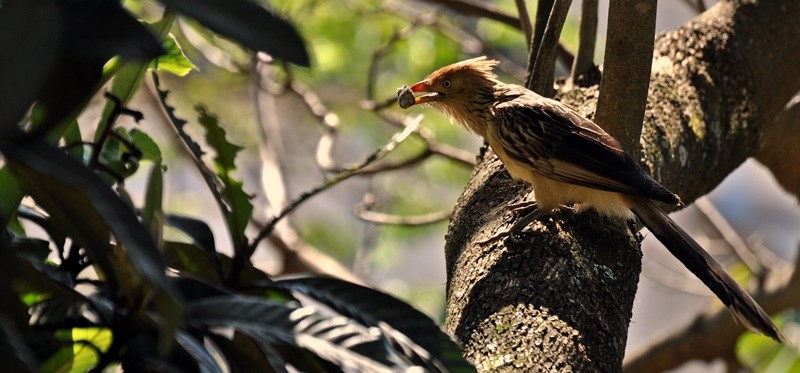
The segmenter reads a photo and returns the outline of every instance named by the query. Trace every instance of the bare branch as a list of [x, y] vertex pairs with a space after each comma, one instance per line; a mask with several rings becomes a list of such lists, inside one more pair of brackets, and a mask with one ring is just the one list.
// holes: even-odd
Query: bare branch
[[524, 33], [528, 48], [530, 49], [531, 42], [533, 34], [532, 26], [525, 1], [526, 0], [515, 0], [516, 6], [518, 10], [519, 22], [520, 26]]
[[572, 83], [578, 81], [581, 76], [588, 73], [595, 66], [593, 62], [597, 35], [598, 11], [598, 0], [585, 0], [582, 2], [578, 49], [576, 53], [569, 80]]
[[617, 139], [630, 154], [637, 154], [639, 150], [639, 141], [642, 129], [642, 122], [646, 105], [649, 85], [654, 44], [655, 21], [657, 4], [657, 0], [618, 0], [610, 3], [607, 37], [603, 75], [595, 118], [595, 122]]
[[415, 226], [427, 225], [437, 223], [449, 219], [452, 211], [446, 210], [417, 215], [406, 215], [404, 216], [373, 211], [374, 202], [367, 200], [355, 206], [353, 212], [357, 218], [367, 222], [384, 225]]
[[315, 188], [302, 194], [299, 198], [290, 203], [278, 214], [271, 219], [259, 232], [252, 242], [249, 248], [253, 253], [262, 239], [271, 234], [276, 225], [284, 218], [309, 199], [337, 184], [357, 174], [363, 169], [374, 162], [380, 160], [397, 147], [402, 142], [406, 140], [418, 127], [422, 121], [421, 115], [407, 121], [405, 129], [395, 134], [392, 139], [369, 156], [364, 161], [353, 167], [342, 172]]
[[759, 276], [765, 274], [765, 266], [752, 251], [724, 216], [706, 196], [697, 199], [694, 203], [698, 210], [714, 227], [722, 236], [725, 241], [752, 272]]
[[476, 16], [494, 20], [516, 28], [520, 28], [520, 22], [518, 18], [495, 7], [486, 3], [479, 3], [475, 1], [467, 0], [424, 0], [427, 2], [444, 6], [459, 13]]
[[[555, 61], [558, 43], [561, 33], [572, 0], [556, 0], [550, 12], [542, 37], [541, 42], [531, 47], [532, 52], [537, 49], [534, 61], [530, 59], [533, 54], [529, 53], [529, 70], [533, 64], [533, 67], [526, 83], [526, 87], [547, 97], [551, 97], [553, 93], [553, 75], [555, 67]], [[537, 12], [537, 22], [541, 19]], [[537, 31], [539, 27], [537, 23]]]
[[797, 167], [797, 162], [787, 161], [800, 159], [800, 121], [800, 97], [796, 97], [786, 109], [771, 123], [766, 126], [760, 151], [756, 155], [756, 159], [770, 170], [773, 175], [783, 188], [797, 197], [800, 197], [800, 167]]

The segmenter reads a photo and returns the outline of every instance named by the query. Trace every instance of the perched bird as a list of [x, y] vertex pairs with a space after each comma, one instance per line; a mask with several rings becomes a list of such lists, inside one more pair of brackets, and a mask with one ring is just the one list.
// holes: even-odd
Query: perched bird
[[566, 204], [573, 204], [578, 211], [592, 208], [606, 216], [631, 218], [634, 213], [663, 245], [709, 288], [729, 309], [735, 317], [752, 331], [764, 334], [780, 342], [786, 339], [766, 313], [725, 271], [707, 252], [660, 209], [654, 201], [683, 205], [679, 197], [661, 185], [645, 172], [631, 156], [624, 151], [619, 142], [597, 125], [560, 102], [543, 97], [521, 86], [500, 82], [492, 70], [499, 62], [479, 57], [442, 67], [414, 85], [397, 90], [402, 107], [426, 103], [447, 115], [451, 121], [484, 138], [514, 178], [532, 185], [537, 210], [521, 218], [511, 229], [510, 234], [517, 234], [532, 221]]

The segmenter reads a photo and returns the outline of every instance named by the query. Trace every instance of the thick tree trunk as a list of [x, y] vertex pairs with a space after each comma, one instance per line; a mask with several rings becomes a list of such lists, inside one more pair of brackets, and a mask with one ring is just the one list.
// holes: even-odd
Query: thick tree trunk
[[[477, 243], [508, 229], [515, 216], [505, 205], [521, 201], [530, 189], [513, 181], [491, 151], [482, 151], [478, 167], [455, 209], [447, 238], [447, 328], [465, 344], [466, 354], [481, 370], [621, 371], [632, 306], [641, 267], [640, 237], [631, 230], [632, 222], [604, 220], [591, 212], [576, 215], [565, 211], [533, 223], [522, 239], [505, 239], [492, 243]], [[710, 191], [747, 158], [759, 154], [764, 158], [775, 159], [774, 151], [763, 151], [771, 146], [774, 131], [787, 131], [786, 125], [772, 125], [786, 103], [800, 87], [800, 2], [765, 0], [722, 2], [680, 29], [659, 36], [656, 40], [651, 81], [640, 154], [653, 176], [688, 202]], [[590, 118], [598, 98], [596, 86], [567, 92], [562, 99]]]

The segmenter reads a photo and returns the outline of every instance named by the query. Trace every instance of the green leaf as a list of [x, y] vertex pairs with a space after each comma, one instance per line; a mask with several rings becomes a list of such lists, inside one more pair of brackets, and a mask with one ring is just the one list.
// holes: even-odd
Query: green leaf
[[164, 218], [164, 214], [162, 209], [163, 189], [163, 170], [160, 163], [155, 163], [150, 171], [145, 197], [145, 200], [141, 215], [142, 219], [142, 224], [148, 228], [152, 236], [155, 240], [158, 246], [161, 247], [163, 238], [162, 238]]
[[183, 243], [181, 242], [167, 241], [164, 245], [163, 255], [166, 263], [169, 267], [188, 274], [198, 277], [215, 284], [221, 284], [224, 276], [221, 272], [221, 263], [219, 268], [207, 253], [194, 244]]
[[87, 372], [99, 362], [99, 354], [107, 351], [111, 344], [113, 336], [111, 331], [106, 328], [74, 328], [74, 329], [63, 331], [59, 331], [55, 334], [60, 340], [71, 343], [60, 349], [39, 367], [41, 372]]
[[187, 58], [179, 44], [173, 35], [169, 34], [166, 38], [164, 44], [167, 53], [156, 59], [156, 68], [159, 70], [166, 71], [178, 76], [184, 76], [193, 70], [198, 70], [196, 66]]
[[208, 225], [204, 222], [194, 218], [173, 214], [167, 214], [165, 218], [167, 224], [179, 230], [190, 237], [195, 246], [203, 250], [204, 256], [210, 260], [220, 281], [224, 278], [223, 267], [218, 255], [217, 255], [213, 233]]
[[155, 141], [146, 133], [137, 128], [132, 128], [128, 134], [132, 143], [141, 153], [140, 160], [147, 160], [156, 163], [162, 163], [162, 155], [159, 147]]
[[247, 0], [159, 0], [163, 3], [196, 20], [212, 31], [235, 40], [250, 49], [266, 52], [277, 58], [303, 66], [310, 66], [309, 56], [304, 42], [292, 24], [283, 19], [270, 9], [265, 8]]
[[0, 137], [8, 136], [9, 131], [15, 128], [40, 92], [56, 62], [58, 47], [62, 34], [63, 20], [56, 1], [50, 0], [5, 0], [0, 9], [0, 50], [4, 51], [0, 56], [0, 95]]
[[474, 372], [475, 368], [463, 358], [461, 348], [428, 317], [408, 304], [383, 292], [334, 278], [310, 277], [277, 281], [274, 286], [305, 294], [337, 312], [360, 322], [367, 326], [380, 327], [389, 339], [408, 359], [416, 364], [421, 364], [431, 370], [458, 372]]
[[206, 129], [206, 142], [215, 150], [214, 167], [217, 176], [222, 182], [222, 186], [219, 192], [224, 201], [223, 214], [233, 241], [233, 249], [237, 252], [247, 247], [247, 238], [244, 233], [249, 221], [253, 208], [249, 197], [243, 190], [243, 183], [232, 176], [236, 169], [235, 162], [236, 155], [243, 148], [229, 142], [226, 138], [226, 133], [219, 123], [219, 118], [201, 105], [196, 105], [195, 108], [199, 115], [199, 123]]

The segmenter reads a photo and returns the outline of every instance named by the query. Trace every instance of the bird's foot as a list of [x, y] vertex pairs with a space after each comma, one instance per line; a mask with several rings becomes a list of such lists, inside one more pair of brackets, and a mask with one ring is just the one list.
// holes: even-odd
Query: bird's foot
[[520, 234], [525, 227], [535, 220], [545, 215], [546, 211], [538, 209], [536, 202], [524, 202], [522, 203], [508, 206], [512, 211], [519, 214], [524, 213], [524, 215], [515, 222], [509, 230], [502, 232], [487, 239], [477, 242], [481, 245], [487, 245], [509, 236], [513, 238], [515, 236]]

